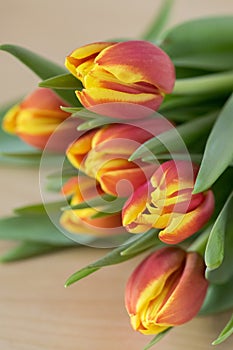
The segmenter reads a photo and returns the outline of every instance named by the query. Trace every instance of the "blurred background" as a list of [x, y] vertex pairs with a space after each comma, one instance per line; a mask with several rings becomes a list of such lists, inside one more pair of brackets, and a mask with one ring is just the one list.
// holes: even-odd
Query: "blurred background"
[[[63, 282], [72, 272], [103, 255], [103, 251], [84, 249], [77, 255], [76, 251], [57, 254], [14, 264], [0, 266], [0, 272], [2, 285], [0, 293], [0, 348], [6, 350], [102, 350], [107, 349], [116, 350], [120, 348], [130, 350], [141, 350], [149, 340], [131, 330], [123, 303], [124, 284], [135, 263], [131, 261], [124, 265], [104, 270], [67, 290], [63, 289]], [[144, 1], [126, 0], [17, 0], [0, 0], [0, 43], [18, 44], [38, 53], [62, 65], [66, 55], [76, 48], [87, 43], [109, 39], [120, 38], [138, 39], [151, 22], [163, 0], [148, 0]], [[0, 191], [1, 195], [0, 210], [1, 216], [10, 214], [13, 208], [18, 206], [41, 201], [39, 187], [38, 168], [17, 168], [11, 165], [0, 166]], [[210, 317], [197, 319], [182, 327], [178, 328], [155, 348], [165, 350], [207, 350], [212, 349], [211, 343], [229, 318], [229, 313], [214, 318]], [[0, 52], [0, 104], [21, 96], [33, 90], [39, 82], [38, 78], [14, 58], [4, 52]], [[193, 18], [214, 15], [233, 14], [233, 0], [176, 0], [168, 26]], [[232, 350], [232, 338], [216, 349], [223, 350]], [[0, 254], [12, 243], [0, 242]]]
[[[18, 1], [12, 0], [2, 1], [0, 3], [0, 42], [21, 45], [57, 62], [63, 64], [66, 55], [76, 48], [80, 46], [91, 42], [117, 38], [125, 38], [138, 39], [154, 17], [163, 0], [148, 0], [144, 1], [126, 0], [87, 0], [83, 1], [79, 0], [22, 0]], [[6, 101], [12, 98], [20, 96], [34, 88], [38, 81], [34, 75], [7, 53], [0, 52], [0, 66], [1, 88], [0, 102]], [[207, 15], [233, 14], [233, 0], [176, 0], [169, 23], [170, 26], [189, 19]]]

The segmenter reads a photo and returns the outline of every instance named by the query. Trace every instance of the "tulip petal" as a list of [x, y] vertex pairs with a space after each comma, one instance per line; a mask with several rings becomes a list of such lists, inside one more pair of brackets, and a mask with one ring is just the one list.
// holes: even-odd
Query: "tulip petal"
[[[112, 234], [120, 233], [124, 232], [121, 224], [121, 218], [119, 213], [113, 214], [110, 216], [106, 216], [102, 218], [94, 219], [89, 219], [83, 214], [82, 216], [74, 211], [66, 211], [61, 215], [60, 222], [61, 226], [71, 233], [78, 234], [87, 234], [97, 236], [104, 236]], [[91, 211], [91, 215], [94, 215], [97, 212]], [[88, 215], [90, 215], [90, 211], [89, 210]], [[112, 231], [108, 229], [115, 229]]]
[[114, 45], [114, 43], [108, 42], [99, 42], [95, 43], [83, 46], [73, 51], [70, 55], [66, 57], [65, 65], [68, 70], [75, 76], [77, 76], [77, 67], [86, 61], [91, 59], [92, 63], [98, 54], [98, 53], [109, 46]]
[[125, 302], [127, 310], [130, 315], [135, 314], [145, 307], [145, 305], [148, 305], [151, 299], [153, 299], [158, 295], [159, 295], [168, 277], [174, 273], [180, 266], [185, 258], [185, 253], [182, 249], [174, 247], [165, 247], [153, 253], [143, 260], [134, 271], [129, 279], [126, 287]]
[[154, 165], [150, 166], [145, 166], [142, 168], [136, 167], [138, 166], [133, 167], [129, 167], [126, 169], [116, 167], [115, 171], [111, 166], [106, 172], [104, 169], [98, 174], [98, 180], [100, 183], [103, 190], [107, 193], [118, 196], [123, 197], [127, 197], [131, 195], [133, 191], [134, 191], [140, 186], [144, 184], [148, 179], [148, 178], [154, 170]]
[[180, 325], [186, 322], [195, 317], [200, 309], [205, 297], [208, 285], [207, 281], [204, 277], [204, 272], [205, 268], [203, 260], [196, 252], [192, 252], [187, 254], [186, 264], [182, 275], [176, 288], [170, 295], [168, 299], [164, 301], [164, 305], [159, 312], [157, 316], [157, 322], [160, 324]]
[[166, 228], [159, 233], [159, 237], [164, 243], [171, 244], [176, 244], [182, 241], [201, 229], [210, 218], [213, 212], [214, 208], [214, 197], [212, 191], [208, 191], [205, 195], [205, 197], [201, 205], [192, 211], [185, 214], [184, 215], [175, 213], [174, 215], [171, 215], [170, 222]]
[[124, 102], [125, 103], [131, 103], [144, 105], [146, 107], [155, 110], [159, 107], [164, 97], [159, 94], [143, 93], [133, 94], [119, 91], [111, 90], [104, 88], [98, 88], [92, 87], [94, 88], [84, 89], [81, 91], [76, 91], [76, 94], [80, 102], [84, 107], [88, 108], [99, 104], [106, 103], [115, 102], [120, 103]]
[[122, 211], [123, 224], [128, 230], [128, 226], [135, 221], [136, 221], [138, 215], [146, 209], [146, 204], [148, 200], [149, 192], [149, 184], [145, 183], [136, 190], [132, 195], [126, 202]]
[[174, 85], [175, 75], [173, 64], [170, 59], [164, 51], [149, 42], [141, 41], [129, 41], [127, 42], [122, 42], [103, 50], [96, 59], [96, 63], [112, 74], [119, 80], [125, 83], [129, 83], [130, 84], [140, 82], [142, 81], [153, 85], [157, 87], [161, 90], [167, 93], [171, 93]]
[[67, 157], [72, 165], [76, 168], [80, 169], [84, 166], [83, 165], [82, 163], [85, 158], [87, 153], [91, 150], [92, 142], [93, 135], [95, 134], [96, 130], [93, 130], [89, 132], [82, 136], [76, 141], [68, 148], [66, 153]]
[[14, 106], [5, 114], [2, 125], [3, 130], [9, 133], [15, 134], [17, 130], [17, 116], [20, 110], [20, 106], [18, 104]]

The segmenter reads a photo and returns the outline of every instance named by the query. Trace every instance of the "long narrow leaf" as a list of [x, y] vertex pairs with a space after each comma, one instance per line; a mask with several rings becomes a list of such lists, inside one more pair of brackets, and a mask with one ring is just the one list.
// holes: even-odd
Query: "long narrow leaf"
[[[141, 250], [137, 249], [138, 250], [131, 253], [133, 254], [122, 255], [121, 253], [126, 250], [133, 244], [132, 239], [129, 239], [127, 242], [122, 245], [111, 251], [101, 258], [78, 271], [71, 275], [67, 280], [65, 284], [66, 288], [67, 287], [81, 279], [95, 272], [103, 267], [121, 263], [130, 259], [143, 252], [148, 249], [148, 246], [144, 247], [142, 245]], [[154, 245], [156, 246], [157, 242], [155, 237]]]
[[232, 192], [220, 213], [211, 230], [206, 248], [205, 255], [205, 262], [208, 269], [212, 270], [218, 268], [222, 263], [224, 256], [224, 251], [225, 233], [227, 221], [228, 214], [230, 205], [233, 198], [233, 192]]
[[208, 289], [206, 297], [200, 312], [201, 315], [207, 315], [225, 311], [228, 310], [233, 307], [233, 279], [232, 277], [229, 281], [223, 284], [210, 284], [210, 285]]
[[39, 83], [39, 86], [48, 88], [55, 89], [82, 90], [83, 88], [83, 86], [81, 82], [71, 74], [63, 74], [45, 80]]
[[59, 245], [63, 246], [68, 245], [72, 245], [76, 244], [59, 231], [46, 215], [41, 214], [35, 214], [37, 215], [19, 216], [0, 219], [0, 239], [9, 240], [29, 241]]
[[162, 332], [158, 334], [151, 340], [149, 344], [146, 345], [148, 346], [144, 347], [144, 349], [142, 350], [147, 350], [149, 349], [160, 341], [172, 328], [171, 326], [170, 328], [169, 328]]
[[[56, 76], [54, 75], [59, 75], [67, 73], [67, 70], [63, 67], [27, 49], [20, 46], [8, 44], [0, 45], [0, 50], [7, 52], [14, 56], [31, 70], [38, 76], [42, 79], [46, 79]], [[73, 91], [62, 90], [58, 90], [54, 89], [59, 96], [67, 102], [75, 106], [79, 106], [80, 104]]]
[[213, 184], [231, 163], [233, 158], [233, 146], [232, 142], [233, 128], [233, 93], [222, 110], [211, 132], [207, 141], [201, 165], [200, 170], [197, 177], [194, 189], [194, 193], [202, 192], [206, 190], [213, 185]]
[[210, 113], [212, 114], [202, 117], [198, 118], [182, 124], [177, 127], [163, 133], [153, 138], [146, 142], [142, 145], [133, 153], [129, 159], [130, 161], [147, 156], [152, 154], [150, 153], [156, 154], [164, 152], [167, 152], [167, 147], [171, 151], [180, 151], [180, 149], [183, 145], [183, 141], [187, 145], [191, 144], [195, 140], [200, 138], [202, 134], [208, 132], [211, 128], [216, 118], [216, 113]]
[[53, 245], [36, 242], [22, 242], [17, 246], [11, 249], [7, 252], [4, 255], [0, 256], [0, 262], [4, 263], [11, 262], [23, 259], [34, 257], [40, 255], [54, 252], [65, 248], [66, 247], [59, 246], [55, 246]]
[[160, 240], [158, 239], [157, 235], [158, 231], [154, 229], [152, 229], [145, 233], [140, 237], [133, 242], [130, 246], [122, 251], [121, 254], [123, 256], [131, 255], [140, 253], [143, 250], [145, 250], [155, 246], [157, 243], [157, 245], [161, 245], [162, 244]]
[[233, 333], [233, 313], [229, 321], [222, 331], [218, 337], [212, 344], [213, 345], [217, 345], [221, 343], [231, 336]]
[[174, 1], [175, 0], [164, 0], [160, 9], [153, 22], [142, 37], [143, 40], [152, 41], [152, 42], [157, 40], [158, 38], [159, 40], [160, 35], [168, 21], [172, 8]]
[[[206, 277], [210, 282], [219, 284], [225, 283], [232, 278], [233, 274], [233, 266], [232, 262], [233, 250], [233, 216], [232, 218], [233, 206], [232, 195], [231, 195], [224, 207], [221, 213], [220, 220], [217, 219], [217, 227], [220, 232], [217, 237], [222, 239], [222, 242], [220, 239], [212, 240], [212, 249], [208, 253], [207, 258], [208, 256], [210, 262], [214, 264], [210, 267], [214, 266], [218, 268], [209, 268], [207, 265], [206, 273]], [[212, 252], [214, 258], [212, 261], [212, 257], [208, 255]], [[214, 248], [213, 243], [215, 243], [216, 254], [214, 251], [213, 253]], [[221, 245], [220, 249], [217, 244]], [[220, 233], [222, 229], [223, 233]], [[222, 227], [220, 226], [222, 222]]]
[[212, 17], [200, 18], [184, 22], [173, 27], [168, 30], [163, 37], [161, 48], [166, 51], [173, 61], [176, 66], [211, 70], [216, 71], [224, 71], [233, 69], [233, 38], [232, 34], [233, 28], [233, 16], [220, 16], [218, 17]]

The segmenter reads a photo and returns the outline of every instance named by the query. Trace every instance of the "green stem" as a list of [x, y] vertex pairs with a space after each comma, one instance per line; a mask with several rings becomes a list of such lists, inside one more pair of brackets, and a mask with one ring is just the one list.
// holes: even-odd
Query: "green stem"
[[192, 78], [180, 79], [176, 80], [175, 86], [172, 95], [190, 95], [209, 94], [225, 92], [231, 92], [233, 88], [233, 71], [226, 71], [228, 72], [218, 73], [212, 74], [199, 77]]

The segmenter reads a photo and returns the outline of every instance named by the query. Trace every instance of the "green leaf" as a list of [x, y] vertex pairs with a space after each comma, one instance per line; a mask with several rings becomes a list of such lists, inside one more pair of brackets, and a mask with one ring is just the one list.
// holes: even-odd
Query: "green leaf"
[[40, 163], [41, 156], [41, 152], [32, 151], [30, 152], [18, 152], [14, 153], [8, 152], [1, 152], [0, 155], [2, 162], [9, 163], [28, 165], [34, 165], [38, 166]]
[[173, 327], [169, 327], [169, 328], [162, 332], [156, 335], [150, 342], [143, 350], [147, 350], [149, 349], [160, 341], [172, 328]]
[[151, 157], [151, 153], [156, 154], [164, 152], [167, 153], [167, 149], [169, 149], [169, 152], [174, 151], [180, 151], [180, 148], [184, 147], [183, 142], [187, 145], [191, 144], [194, 140], [198, 140], [202, 135], [210, 130], [216, 118], [216, 113], [212, 113], [205, 116], [201, 117], [182, 124], [163, 133], [149, 140], [142, 145], [133, 153], [129, 159], [131, 161], [143, 157], [143, 158], [149, 154]]
[[83, 110], [83, 107], [69, 107], [61, 106], [61, 110], [62, 110], [69, 113], [74, 114], [78, 112]]
[[39, 83], [39, 86], [53, 89], [61, 89], [82, 90], [83, 88], [83, 86], [81, 82], [71, 74], [63, 74], [45, 80]]
[[[128, 260], [145, 251], [149, 247], [143, 247], [142, 245], [141, 249], [136, 249], [138, 250], [131, 253], [133, 254], [122, 255], [121, 252], [127, 250], [133, 243], [134, 245], [134, 239], [132, 243], [132, 238], [131, 238], [123, 244], [118, 247], [114, 249], [98, 260], [92, 263], [71, 275], [67, 280], [65, 284], [66, 287], [91, 274], [95, 272], [103, 267], [107, 266], [121, 263]], [[156, 238], [154, 246], [156, 246], [157, 242]]]
[[[73, 209], [73, 210], [78, 209], [82, 209], [96, 207], [100, 207], [104, 205], [102, 204], [107, 204], [106, 202], [116, 201], [116, 197], [108, 194], [104, 194], [104, 195], [99, 196], [84, 202], [80, 203], [76, 205], [66, 206], [61, 208], [62, 211]], [[117, 202], [119, 199], [118, 197]]]
[[216, 313], [225, 311], [233, 307], [233, 279], [232, 277], [229, 281], [223, 284], [211, 284], [209, 285], [206, 297], [200, 312], [201, 315], [207, 315], [214, 314]]
[[232, 35], [233, 29], [233, 16], [220, 16], [218, 17], [210, 17], [191, 20], [180, 24], [168, 30], [163, 37], [163, 41], [161, 47], [170, 56], [177, 67], [183, 67], [203, 69], [216, 71], [233, 69], [233, 39]]
[[220, 213], [217, 219], [214, 224], [209, 236], [205, 253], [205, 262], [208, 269], [212, 270], [218, 268], [222, 263], [224, 256], [224, 244], [225, 238], [226, 222], [227, 220], [229, 207], [233, 198], [233, 192], [232, 192]]
[[233, 209], [233, 192], [232, 192], [217, 219], [212, 230], [207, 247], [205, 258], [207, 262], [206, 278], [213, 283], [224, 283], [228, 281], [233, 275], [233, 265], [232, 261], [233, 251], [233, 219], [232, 215]]
[[164, 0], [160, 9], [153, 22], [146, 32], [142, 37], [143, 40], [152, 41], [154, 41], [158, 39], [168, 20], [174, 3], [174, 0]]
[[24, 206], [17, 208], [14, 209], [14, 213], [21, 216], [23, 215], [26, 216], [30, 215], [34, 215], [38, 214], [39, 215], [44, 214], [42, 215], [47, 215], [47, 211], [59, 212], [66, 202], [62, 201], [56, 201], [54, 202], [49, 202], [45, 204], [41, 203], [32, 205]]
[[105, 117], [99, 117], [96, 119], [92, 119], [79, 125], [77, 129], [80, 131], [82, 131], [89, 130], [94, 128], [103, 126], [109, 123], [109, 118]]
[[153, 229], [141, 235], [140, 236], [140, 237], [133, 241], [133, 243], [127, 248], [121, 251], [121, 255], [124, 256], [137, 254], [141, 252], [142, 250], [146, 250], [157, 245], [162, 245], [162, 243], [158, 238], [157, 233], [158, 235], [158, 230]]
[[[172, 160], [170, 159], [177, 160], [190, 160], [190, 157], [192, 161], [196, 163], [200, 163], [202, 158], [202, 154], [195, 154], [179, 153], [175, 153], [171, 154], [167, 153], [166, 154], [162, 154], [156, 155], [156, 159], [159, 160]], [[151, 155], [152, 156], [149, 156], [141, 159], [145, 162], [150, 162], [154, 163], [155, 159], [155, 157]]]
[[62, 187], [71, 177], [78, 176], [78, 173], [76, 169], [70, 170], [70, 169], [66, 171], [60, 172], [49, 175], [46, 179], [45, 189], [48, 191], [60, 193]]
[[18, 260], [29, 258], [36, 256], [53, 252], [63, 249], [64, 249], [64, 247], [41, 243], [39, 242], [27, 242], [27, 241], [21, 243], [17, 246], [12, 249], [11, 249], [6, 253], [4, 255], [0, 256], [0, 262], [4, 263], [11, 262]]
[[16, 45], [6, 44], [2, 44], [4, 45], [0, 45], [0, 50], [5, 51], [11, 54], [19, 60], [30, 69], [37, 75], [43, 79], [47, 79], [54, 76], [59, 74], [63, 74], [67, 72], [67, 70], [63, 67], [27, 49]]
[[232, 191], [233, 167], [228, 167], [224, 172], [218, 179], [214, 184], [212, 187], [213, 193], [214, 191], [215, 203], [215, 211], [213, 217], [216, 219], [226, 202], [227, 201], [229, 196]]
[[201, 165], [196, 181], [193, 193], [197, 193], [202, 192], [206, 190], [213, 185], [213, 184], [224, 171], [231, 163], [233, 158], [233, 148], [232, 144], [233, 126], [233, 120], [232, 116], [233, 112], [233, 94], [229, 99], [220, 113], [214, 125], [207, 141]]
[[229, 321], [222, 331], [218, 337], [212, 344], [213, 345], [217, 345], [223, 342], [233, 334], [233, 313]]
[[68, 246], [76, 244], [72, 240], [68, 239], [65, 235], [61, 233], [45, 214], [33, 214], [31, 215], [26, 215], [4, 218], [0, 219], [0, 239], [9, 240], [14, 240], [35, 242], [51, 244], [63, 246]]
[[[0, 50], [7, 52], [11, 54], [24, 64], [38, 76], [42, 79], [46, 79], [56, 76], [54, 75], [59, 75], [67, 73], [67, 70], [63, 67], [25, 48], [15, 45], [8, 44], [0, 45]], [[58, 90], [54, 89], [55, 92], [63, 99], [67, 102], [72, 105], [77, 106], [81, 105], [75, 95], [73, 91], [62, 90]]]

